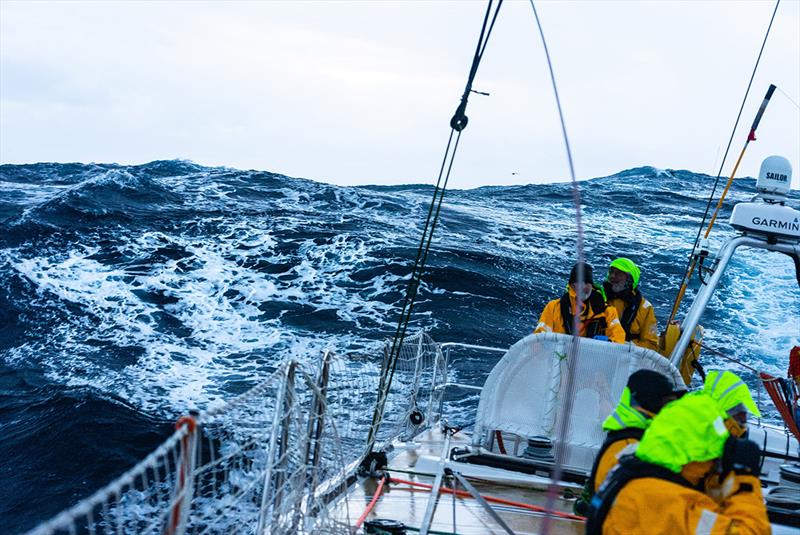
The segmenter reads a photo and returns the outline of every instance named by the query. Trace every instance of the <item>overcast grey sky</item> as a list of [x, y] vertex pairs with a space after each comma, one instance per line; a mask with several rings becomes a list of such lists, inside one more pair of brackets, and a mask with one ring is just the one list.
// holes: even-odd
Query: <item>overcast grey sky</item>
[[[201, 164], [266, 170], [340, 184], [434, 182], [449, 130], [448, 123], [463, 89], [485, 8], [485, 1], [270, 2], [18, 1], [0, 0], [0, 163], [28, 163], [41, 161], [142, 163], [158, 159], [186, 158]], [[774, 6], [774, 1], [598, 1], [542, 1], [537, 4], [554, 64], [579, 179], [603, 176], [634, 166], [649, 165], [715, 174]], [[529, 2], [505, 2], [474, 86], [492, 96], [473, 95], [451, 187], [569, 180], [569, 173], [544, 55]], [[762, 158], [775, 153], [789, 157], [795, 171], [795, 188], [800, 181], [800, 111], [794, 103], [800, 103], [800, 1], [782, 0], [725, 172], [729, 174], [769, 82], [780, 87], [770, 106], [738, 174], [756, 176]]]

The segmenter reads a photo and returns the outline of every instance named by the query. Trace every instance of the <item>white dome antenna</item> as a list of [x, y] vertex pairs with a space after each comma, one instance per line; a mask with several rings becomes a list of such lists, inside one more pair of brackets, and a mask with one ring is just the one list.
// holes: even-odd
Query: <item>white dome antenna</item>
[[733, 227], [746, 234], [755, 235], [764, 235], [770, 240], [788, 240], [797, 243], [800, 239], [800, 211], [794, 209], [785, 205], [786, 198], [791, 188], [792, 169], [788, 160], [781, 156], [770, 156], [763, 161], [760, 170], [756, 185], [759, 195], [765, 202], [745, 202], [736, 204], [733, 209], [730, 222]]
[[756, 187], [760, 195], [765, 201], [773, 203], [784, 203], [791, 188], [792, 172], [792, 168], [790, 162], [785, 158], [781, 156], [768, 156], [762, 163], [756, 185]]

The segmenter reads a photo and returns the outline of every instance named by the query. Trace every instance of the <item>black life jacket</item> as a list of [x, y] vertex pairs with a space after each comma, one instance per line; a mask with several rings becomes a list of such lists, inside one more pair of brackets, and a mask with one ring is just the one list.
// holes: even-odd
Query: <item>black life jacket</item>
[[631, 325], [636, 316], [641, 305], [642, 299], [641, 293], [638, 289], [626, 290], [617, 294], [611, 290], [611, 285], [607, 280], [603, 284], [603, 288], [608, 301], [618, 298], [622, 300], [625, 304], [625, 308], [619, 320], [626, 334], [626, 341], [631, 341], [639, 338], [641, 333], [631, 334]]
[[[584, 337], [591, 338], [600, 335], [605, 335], [607, 325], [604, 313], [606, 306], [607, 306], [603, 297], [599, 292], [593, 289], [589, 297], [583, 304], [584, 309], [581, 315], [581, 321], [585, 326], [585, 332]], [[574, 318], [571, 309], [571, 303], [569, 292], [565, 292], [560, 299], [560, 308], [566, 334], [573, 334], [573, 328]], [[589, 306], [596, 317], [588, 320]]]
[[633, 439], [640, 441], [644, 433], [644, 429], [630, 427], [618, 430], [609, 431], [594, 461], [588, 482], [589, 486], [588, 488], [591, 495], [594, 494], [596, 476], [600, 461], [605, 453], [611, 445], [620, 440]]
[[586, 535], [601, 535], [604, 522], [619, 493], [627, 483], [635, 479], [646, 478], [655, 478], [665, 480], [689, 488], [696, 489], [686, 479], [663, 467], [643, 461], [632, 455], [621, 457], [619, 464], [611, 473], [591, 500], [587, 517], [586, 530]]

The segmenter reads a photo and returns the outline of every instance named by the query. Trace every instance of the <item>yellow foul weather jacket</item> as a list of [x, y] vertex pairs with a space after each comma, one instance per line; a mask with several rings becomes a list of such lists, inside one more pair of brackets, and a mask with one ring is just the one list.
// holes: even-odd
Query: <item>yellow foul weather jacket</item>
[[763, 502], [760, 481], [752, 475], [736, 475], [736, 481], [741, 490], [729, 497], [721, 504], [717, 504], [711, 497], [697, 490], [658, 478], [643, 478], [630, 481], [619, 493], [602, 526], [603, 535], [624, 535], [643, 533], [651, 535], [692, 535], [699, 533], [712, 535], [769, 534], [771, 530]]
[[638, 346], [653, 350], [658, 350], [658, 329], [653, 306], [641, 293], [638, 288], [641, 274], [640, 270], [634, 262], [627, 258], [620, 257], [612, 261], [609, 267], [609, 275], [612, 269], [625, 273], [629, 276], [630, 286], [618, 293], [613, 292], [613, 287], [608, 278], [603, 284], [603, 291], [608, 303], [615, 308], [626, 335], [626, 340], [631, 341]]
[[[630, 325], [629, 332], [629, 338], [635, 345], [656, 351], [658, 348], [658, 328], [653, 306], [649, 301], [642, 296], [638, 310]], [[609, 301], [609, 305], [614, 307], [619, 318], [622, 318], [626, 308], [626, 304], [621, 298], [614, 298]]]
[[[603, 332], [595, 333], [607, 336], [610, 341], [618, 343], [624, 343], [626, 337], [625, 332], [619, 321], [615, 308], [611, 306], [604, 306], [602, 310], [595, 310], [589, 302], [585, 302], [583, 306], [584, 312], [581, 316], [580, 336], [588, 336], [593, 327], [604, 323]], [[570, 334], [571, 328], [565, 327], [564, 315], [562, 313], [562, 305], [564, 297], [550, 301], [545, 307], [533, 333], [549, 332]], [[569, 287], [568, 294], [570, 311], [574, 316], [576, 301], [575, 292]], [[592, 291], [593, 296], [597, 296], [594, 300], [599, 303], [602, 298], [598, 292]], [[591, 297], [586, 301], [592, 301]], [[595, 308], [600, 309], [599, 305]]]

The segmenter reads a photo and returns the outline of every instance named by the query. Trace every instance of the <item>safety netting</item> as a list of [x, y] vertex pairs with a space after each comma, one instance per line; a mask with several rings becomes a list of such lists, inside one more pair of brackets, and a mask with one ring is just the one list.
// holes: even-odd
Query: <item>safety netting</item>
[[[390, 383], [382, 379], [376, 395], [385, 398], [385, 403], [374, 405], [383, 408], [382, 414], [374, 419], [376, 444], [385, 444], [390, 441], [411, 439], [421, 430], [427, 428], [433, 419], [439, 414], [447, 376], [447, 363], [439, 345], [426, 333], [422, 332], [406, 338], [400, 348], [394, 364], [393, 379]], [[381, 377], [385, 378], [391, 373], [390, 350], [388, 343], [384, 351]]]
[[379, 436], [382, 442], [412, 437], [427, 425], [438, 411], [446, 375], [446, 364], [439, 346], [424, 332], [407, 338], [401, 347], [391, 390], [380, 382], [388, 364], [384, 355], [382, 367], [373, 359], [343, 357], [327, 351], [314, 366], [293, 361], [283, 362], [269, 377], [237, 397], [213, 409], [177, 420], [175, 433], [145, 459], [93, 495], [32, 530], [29, 535], [130, 533], [168, 535], [188, 533], [351, 533], [346, 489], [367, 451], [367, 438], [378, 396], [386, 397], [385, 412]]
[[107, 486], [29, 533], [38, 535], [68, 533], [131, 533], [168, 535], [186, 533], [345, 533], [349, 524], [346, 502], [341, 508], [331, 506], [342, 498], [347, 467], [336, 426], [336, 413], [329, 414], [326, 392], [332, 355], [327, 354], [318, 370], [308, 370], [294, 361], [285, 362], [264, 381], [224, 405], [193, 417], [183, 417], [177, 422], [174, 434], [144, 460]]
[[[666, 358], [655, 352], [630, 344], [619, 344], [583, 338], [577, 340], [580, 350], [574, 351], [575, 337], [551, 333], [529, 335], [512, 346], [490, 373], [482, 390], [478, 408], [474, 438], [476, 445], [488, 447], [496, 430], [527, 439], [545, 439], [555, 445], [557, 441], [557, 430], [566, 424], [566, 464], [586, 471], [590, 467], [595, 453], [606, 436], [600, 424], [614, 409], [631, 373], [641, 369], [652, 369], [670, 377], [676, 385], [683, 385], [679, 372]], [[562, 410], [567, 396], [572, 396], [572, 411]], [[572, 373], [572, 393], [567, 392], [567, 376]]]

